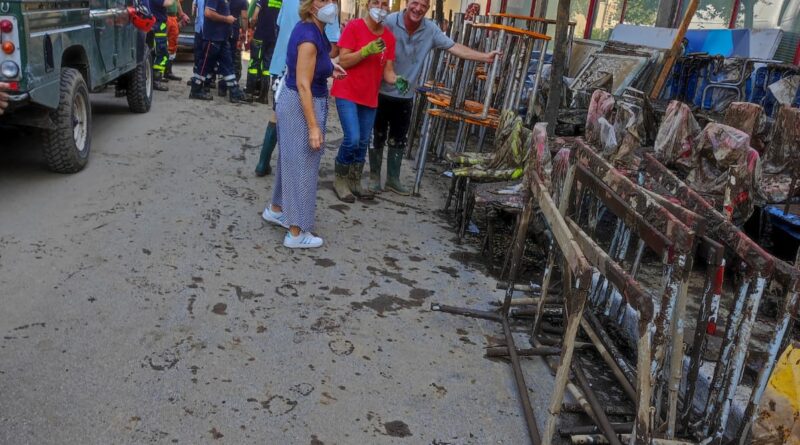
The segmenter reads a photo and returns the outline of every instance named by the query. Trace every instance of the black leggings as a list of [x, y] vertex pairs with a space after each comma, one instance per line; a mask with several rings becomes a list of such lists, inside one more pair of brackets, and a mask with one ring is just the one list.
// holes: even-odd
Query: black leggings
[[388, 137], [390, 147], [405, 148], [407, 141], [407, 135], [410, 123], [410, 116], [414, 99], [397, 98], [381, 94], [379, 94], [377, 111], [374, 126], [373, 142], [376, 149], [383, 149]]

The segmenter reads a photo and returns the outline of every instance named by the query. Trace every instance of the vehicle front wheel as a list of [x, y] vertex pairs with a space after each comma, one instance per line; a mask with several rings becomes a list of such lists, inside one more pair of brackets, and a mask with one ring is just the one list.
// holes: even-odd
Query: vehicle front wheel
[[153, 82], [152, 61], [150, 55], [146, 54], [142, 61], [130, 74], [127, 84], [127, 99], [130, 110], [135, 113], [145, 113], [149, 111], [151, 107], [153, 95]]
[[43, 130], [43, 151], [45, 162], [50, 170], [60, 173], [74, 173], [83, 169], [88, 162], [91, 143], [91, 106], [88, 89], [82, 76], [78, 70], [71, 68], [63, 68], [61, 72], [60, 87], [60, 98], [58, 108], [50, 114], [54, 124], [54, 129]]

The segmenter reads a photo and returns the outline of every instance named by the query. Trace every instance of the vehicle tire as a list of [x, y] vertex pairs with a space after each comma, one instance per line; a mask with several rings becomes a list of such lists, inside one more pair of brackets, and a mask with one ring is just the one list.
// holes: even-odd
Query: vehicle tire
[[127, 84], [127, 99], [130, 110], [134, 113], [145, 113], [149, 111], [151, 107], [153, 95], [153, 82], [152, 61], [150, 55], [146, 54], [142, 61], [130, 74]]
[[61, 72], [60, 87], [60, 98], [58, 108], [50, 114], [54, 124], [54, 129], [44, 130], [42, 134], [44, 159], [49, 169], [59, 173], [74, 173], [83, 169], [88, 162], [91, 143], [91, 106], [88, 89], [80, 72], [72, 68], [63, 68]]

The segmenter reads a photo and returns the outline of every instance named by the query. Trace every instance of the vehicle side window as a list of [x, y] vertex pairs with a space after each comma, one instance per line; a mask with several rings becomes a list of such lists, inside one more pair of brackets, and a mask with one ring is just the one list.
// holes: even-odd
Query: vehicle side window
[[90, 3], [90, 9], [106, 9], [107, 7], [106, 2], [107, 4], [106, 0], [90, 0], [89, 5]]

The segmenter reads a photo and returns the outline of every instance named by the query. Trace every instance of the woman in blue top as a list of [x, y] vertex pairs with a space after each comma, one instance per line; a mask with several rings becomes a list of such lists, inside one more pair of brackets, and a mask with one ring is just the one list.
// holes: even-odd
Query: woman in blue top
[[281, 123], [278, 127], [278, 143], [280, 147], [272, 200], [261, 216], [266, 220], [289, 229], [284, 239], [283, 245], [290, 248], [310, 248], [322, 246], [324, 240], [310, 233], [314, 226], [318, 172], [323, 149], [327, 112], [327, 79], [332, 76], [340, 78], [345, 75], [344, 70], [332, 62], [329, 54], [331, 46], [323, 31], [324, 25], [335, 21], [338, 15], [337, 0], [303, 0], [300, 6], [300, 21], [293, 30], [287, 48], [287, 66], [288, 70], [285, 86], [276, 102], [276, 111]]

